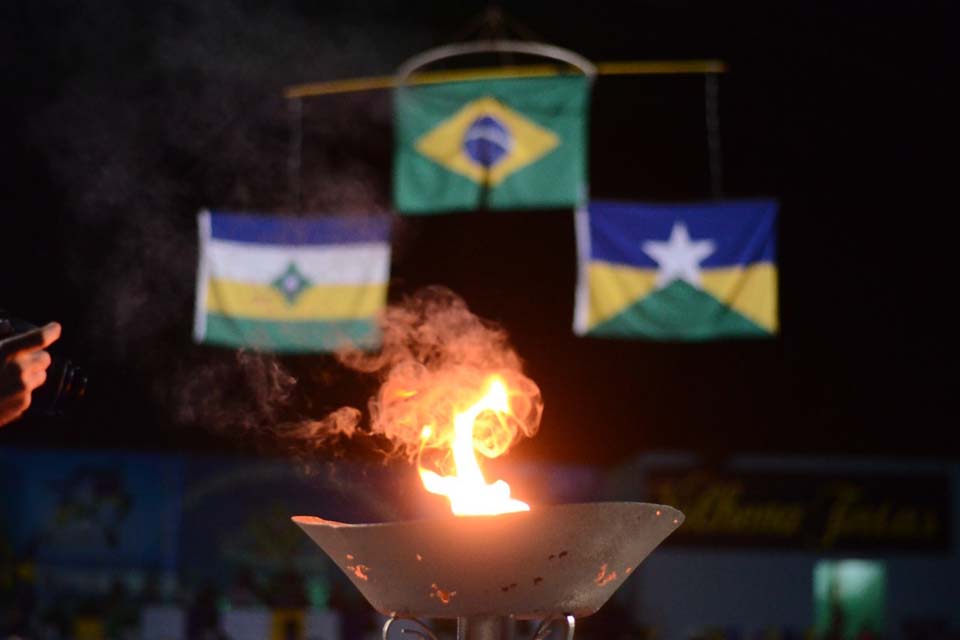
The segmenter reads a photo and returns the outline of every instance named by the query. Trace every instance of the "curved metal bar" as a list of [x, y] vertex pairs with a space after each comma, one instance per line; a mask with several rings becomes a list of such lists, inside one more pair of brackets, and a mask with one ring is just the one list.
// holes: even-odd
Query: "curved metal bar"
[[405, 617], [391, 616], [385, 623], [382, 630], [382, 640], [389, 640], [389, 635], [393, 624], [401, 620], [417, 625], [421, 629], [412, 629], [400, 628], [400, 634], [408, 634], [417, 636], [425, 640], [439, 640], [438, 638], [426, 624], [418, 619]]
[[482, 53], [519, 53], [557, 60], [575, 67], [591, 80], [597, 75], [597, 68], [590, 60], [572, 51], [553, 45], [543, 43], [508, 40], [485, 40], [481, 41], [458, 43], [437, 47], [420, 53], [410, 58], [400, 65], [395, 74], [397, 87], [403, 87], [412, 73], [427, 65], [447, 58]]
[[558, 616], [548, 618], [543, 621], [537, 629], [532, 640], [545, 640], [552, 628], [554, 623], [561, 620], [565, 622], [567, 627], [567, 632], [565, 640], [573, 640], [575, 632], [575, 617], [572, 615]]

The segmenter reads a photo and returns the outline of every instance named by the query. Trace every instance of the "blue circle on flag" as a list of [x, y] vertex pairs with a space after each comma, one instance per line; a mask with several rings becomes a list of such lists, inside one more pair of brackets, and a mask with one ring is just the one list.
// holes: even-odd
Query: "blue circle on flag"
[[502, 160], [510, 151], [513, 142], [510, 132], [505, 125], [491, 115], [483, 115], [475, 120], [466, 131], [463, 144], [464, 149], [469, 158], [478, 164], [486, 168], [490, 168]]

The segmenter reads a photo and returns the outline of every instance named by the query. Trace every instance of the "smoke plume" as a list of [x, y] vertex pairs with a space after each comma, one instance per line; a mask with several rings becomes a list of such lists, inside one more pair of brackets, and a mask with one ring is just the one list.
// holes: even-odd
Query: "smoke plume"
[[[430, 41], [366, 21], [362, 11], [351, 20], [309, 19], [300, 3], [286, 0], [260, 5], [224, 0], [201, 3], [178, 0], [160, 5], [81, 4], [57, 8], [56, 21], [64, 26], [50, 46], [36, 46], [61, 73], [55, 93], [32, 115], [30, 139], [49, 164], [51, 179], [66, 205], [51, 233], [62, 235], [66, 278], [79, 295], [75, 320], [66, 327], [84, 348], [76, 357], [110, 372], [117, 368], [132, 391], [109, 398], [118, 414], [149, 415], [161, 429], [173, 425], [213, 427], [233, 438], [331, 408], [327, 405], [304, 407], [299, 394], [319, 377], [343, 373], [337, 363], [315, 358], [317, 372], [300, 372], [295, 363], [262, 354], [201, 348], [190, 345], [197, 247], [196, 213], [200, 208], [277, 214], [374, 213], [388, 210], [390, 102], [387, 92], [370, 92], [301, 103], [299, 189], [292, 190], [291, 145], [294, 122], [283, 88], [296, 83], [382, 73]], [[111, 388], [115, 381], [100, 379], [98, 389]]]
[[[473, 314], [462, 299], [449, 290], [430, 286], [387, 308], [381, 319], [382, 349], [374, 354], [346, 350], [338, 355], [340, 362], [352, 370], [376, 377], [381, 384], [368, 403], [369, 425], [361, 427], [362, 412], [354, 407], [342, 407], [320, 420], [303, 423], [288, 433], [320, 445], [337, 436], [352, 436], [359, 433], [386, 439], [391, 453], [412, 461], [424, 445], [433, 449], [447, 449], [453, 437], [453, 416], [478, 400], [491, 376], [499, 377], [508, 389], [510, 412], [504, 415], [481, 414], [476, 421], [475, 436], [479, 451], [489, 458], [503, 453], [522, 437], [534, 436], [539, 427], [543, 406], [539, 388], [522, 371], [521, 360], [509, 344], [504, 331]], [[431, 437], [424, 443], [423, 430], [426, 425], [431, 427]]]

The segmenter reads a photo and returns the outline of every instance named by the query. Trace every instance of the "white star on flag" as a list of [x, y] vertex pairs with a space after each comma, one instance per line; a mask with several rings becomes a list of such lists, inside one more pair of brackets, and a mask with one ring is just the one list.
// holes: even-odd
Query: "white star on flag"
[[657, 241], [645, 241], [642, 245], [642, 250], [659, 264], [655, 282], [657, 289], [662, 288], [676, 280], [682, 280], [699, 289], [701, 278], [700, 263], [716, 250], [716, 244], [711, 240], [691, 241], [684, 222], [674, 222], [669, 239], [665, 242]]

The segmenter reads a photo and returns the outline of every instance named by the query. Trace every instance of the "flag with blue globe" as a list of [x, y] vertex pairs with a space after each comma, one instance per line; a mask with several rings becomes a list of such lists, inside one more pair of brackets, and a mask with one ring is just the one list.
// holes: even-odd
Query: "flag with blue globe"
[[490, 168], [508, 156], [512, 143], [510, 131], [503, 123], [494, 116], [485, 114], [477, 118], [469, 127], [464, 137], [464, 150], [473, 161], [482, 166]]
[[398, 88], [395, 98], [396, 132], [394, 195], [395, 207], [404, 214], [424, 214], [487, 209], [569, 209], [582, 203], [586, 190], [586, 116], [589, 98], [589, 81], [581, 76], [492, 79]]

